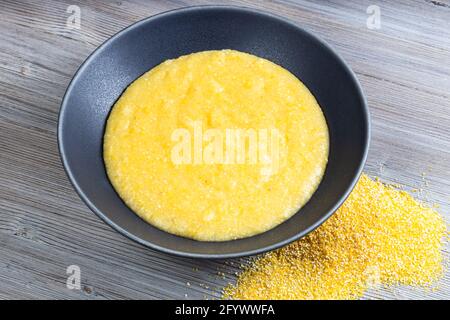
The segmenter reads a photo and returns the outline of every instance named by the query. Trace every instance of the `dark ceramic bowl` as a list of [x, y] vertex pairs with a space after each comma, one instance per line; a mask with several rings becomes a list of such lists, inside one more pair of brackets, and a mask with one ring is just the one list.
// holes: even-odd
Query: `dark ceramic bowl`
[[[323, 41], [283, 18], [246, 8], [218, 6], [201, 6], [171, 11], [145, 19], [123, 30], [105, 42], [83, 63], [70, 84], [62, 102], [58, 127], [58, 140], [62, 162], [74, 187], [89, 208], [107, 223], [122, 234], [148, 247], [165, 252], [189, 257], [220, 258], [250, 255], [278, 248], [306, 235], [326, 220], [343, 202], [352, 190], [361, 172], [367, 155], [370, 132], [369, 113], [361, 88], [355, 76], [342, 59]], [[124, 204], [108, 180], [102, 156], [102, 146], [105, 123], [112, 106], [129, 84], [148, 70], [168, 59], [195, 52], [214, 49], [233, 49], [253, 54], [272, 61], [286, 68], [304, 82], [315, 96], [322, 108], [328, 124], [330, 136], [330, 149], [328, 166], [321, 184], [308, 203], [291, 218], [270, 231], [248, 238], [224, 242], [201, 242], [173, 235], [160, 230], [143, 221]]]

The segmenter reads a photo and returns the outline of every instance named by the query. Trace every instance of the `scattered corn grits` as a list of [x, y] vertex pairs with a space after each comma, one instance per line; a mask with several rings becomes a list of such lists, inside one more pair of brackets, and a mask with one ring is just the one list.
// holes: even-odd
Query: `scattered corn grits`
[[104, 160], [109, 178], [117, 192], [127, 205], [146, 221], [168, 232], [195, 239], [222, 241], [250, 236], [270, 229], [287, 219], [307, 202], [321, 181], [327, 163], [329, 146], [327, 124], [320, 108], [313, 95], [293, 74], [270, 61], [248, 54], [230, 50], [201, 52], [166, 61], [148, 72], [131, 84], [114, 106], [108, 120], [104, 140]]
[[441, 249], [447, 233], [446, 225], [441, 216], [433, 209], [418, 202], [407, 193], [373, 180], [363, 174], [357, 185], [342, 207], [328, 220], [308, 236], [276, 251], [271, 252], [258, 259], [239, 275], [236, 286], [225, 287], [224, 297], [235, 299], [351, 299], [360, 298], [369, 287], [380, 285], [388, 286], [400, 284], [418, 286], [429, 286], [442, 275], [444, 270]]

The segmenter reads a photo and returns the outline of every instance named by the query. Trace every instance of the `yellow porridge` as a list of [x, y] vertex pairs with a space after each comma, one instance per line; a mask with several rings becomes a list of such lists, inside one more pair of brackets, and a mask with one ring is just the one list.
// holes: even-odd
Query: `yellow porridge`
[[290, 217], [309, 200], [321, 181], [327, 163], [329, 144], [328, 129], [322, 111], [311, 92], [290, 72], [267, 60], [248, 54], [232, 50], [200, 52], [165, 61], [143, 75], [130, 85], [115, 104], [108, 119], [104, 139], [104, 160], [110, 181], [124, 202], [143, 219], [162, 230], [185, 237], [206, 241], [223, 241], [251, 236], [271, 229]]

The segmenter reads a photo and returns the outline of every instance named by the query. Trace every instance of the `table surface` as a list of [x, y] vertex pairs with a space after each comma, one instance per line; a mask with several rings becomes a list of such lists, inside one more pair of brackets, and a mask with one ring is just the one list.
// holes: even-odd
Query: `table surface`
[[[49, 299], [155, 299], [180, 298], [203, 299], [220, 298], [221, 289], [226, 283], [235, 281], [236, 267], [246, 259], [218, 260], [197, 260], [174, 257], [147, 249], [120, 235], [105, 224], [82, 203], [66, 177], [59, 158], [56, 137], [57, 118], [61, 100], [71, 78], [85, 58], [101, 43], [126, 26], [141, 19], [166, 10], [192, 5], [221, 3], [209, 1], [41, 1], [3, 1], [0, 7], [0, 298]], [[373, 127], [371, 147], [365, 171], [390, 183], [401, 183], [407, 189], [423, 188], [418, 198], [441, 205], [439, 210], [449, 222], [450, 194], [450, 3], [446, 1], [369, 1], [354, 0], [346, 1], [233, 1], [229, 3], [263, 9], [288, 18], [326, 40], [344, 57], [359, 78], [370, 106]], [[413, 299], [428, 298], [450, 298], [450, 276], [448, 272], [435, 291], [406, 288], [391, 288], [368, 292], [365, 297], [370, 299], [391, 298]], [[81, 269], [81, 289], [67, 289], [67, 268], [75, 264]], [[71, 14], [69, 4], [80, 7], [80, 29], [69, 28], [67, 22]], [[380, 9], [380, 29], [368, 28], [367, 20], [373, 10], [372, 4]]]

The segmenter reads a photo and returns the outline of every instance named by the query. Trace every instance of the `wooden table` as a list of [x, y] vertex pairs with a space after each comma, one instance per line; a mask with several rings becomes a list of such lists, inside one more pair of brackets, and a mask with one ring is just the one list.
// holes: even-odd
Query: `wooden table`
[[[235, 273], [242, 260], [214, 261], [195, 260], [170, 256], [147, 249], [123, 237], [97, 218], [81, 201], [68, 181], [59, 159], [56, 137], [57, 118], [61, 100], [71, 78], [84, 59], [99, 45], [112, 35], [130, 24], [148, 16], [170, 9], [191, 5], [217, 3], [212, 1], [52, 1], [48, 0], [12, 1], [1, 0], [0, 8], [0, 298], [75, 298], [79, 299], [164, 298], [219, 298], [222, 286], [235, 279]], [[387, 182], [404, 184], [406, 189], [423, 188], [420, 198], [440, 205], [440, 212], [450, 219], [450, 2], [442, 0], [430, 1], [368, 1], [231, 1], [236, 4], [263, 9], [288, 18], [326, 40], [341, 54], [357, 74], [367, 96], [371, 111], [373, 128], [371, 149], [365, 171]], [[436, 292], [405, 288], [386, 289], [367, 293], [366, 298], [450, 298], [450, 277], [447, 273]], [[71, 265], [79, 266], [81, 271], [81, 290], [66, 288], [67, 267]], [[70, 5], [80, 8], [80, 28], [76, 29], [77, 21], [70, 18], [78, 10]], [[380, 11], [380, 26], [370, 17], [377, 14], [377, 7]]]

